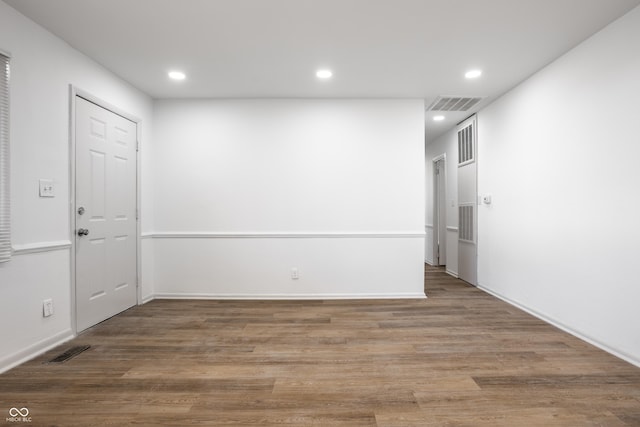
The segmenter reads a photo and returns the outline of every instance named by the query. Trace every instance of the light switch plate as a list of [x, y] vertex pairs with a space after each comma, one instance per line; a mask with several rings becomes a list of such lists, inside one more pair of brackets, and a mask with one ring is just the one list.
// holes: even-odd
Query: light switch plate
[[47, 299], [43, 301], [43, 317], [49, 317], [53, 315], [54, 314], [53, 301], [52, 299]]
[[52, 179], [40, 179], [39, 182], [39, 196], [42, 197], [55, 197], [55, 187]]

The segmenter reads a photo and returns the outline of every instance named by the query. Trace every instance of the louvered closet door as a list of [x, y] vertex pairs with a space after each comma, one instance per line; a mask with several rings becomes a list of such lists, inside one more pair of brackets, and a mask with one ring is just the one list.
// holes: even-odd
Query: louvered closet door
[[102, 321], [132, 306], [137, 303], [136, 241], [136, 124], [80, 97], [76, 97], [76, 308], [77, 331], [81, 331]]
[[477, 285], [477, 159], [476, 155], [477, 147], [476, 138], [477, 132], [475, 115], [459, 126], [458, 131], [458, 259], [458, 276], [472, 285]]

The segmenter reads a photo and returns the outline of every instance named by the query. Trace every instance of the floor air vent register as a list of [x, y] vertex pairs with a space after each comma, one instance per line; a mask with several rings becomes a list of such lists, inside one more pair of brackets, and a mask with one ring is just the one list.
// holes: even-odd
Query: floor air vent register
[[63, 363], [71, 359], [85, 351], [90, 348], [89, 344], [84, 346], [76, 346], [69, 349], [57, 356], [45, 363]]

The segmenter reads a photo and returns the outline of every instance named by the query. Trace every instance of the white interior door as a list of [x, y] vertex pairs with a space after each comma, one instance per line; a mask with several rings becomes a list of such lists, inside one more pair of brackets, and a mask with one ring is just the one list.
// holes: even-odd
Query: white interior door
[[434, 163], [434, 233], [434, 257], [435, 265], [442, 266], [446, 265], [446, 210], [445, 161], [443, 157]]
[[473, 285], [477, 285], [477, 159], [476, 155], [477, 151], [477, 124], [475, 116], [460, 124], [458, 131], [458, 261], [458, 277]]
[[135, 123], [80, 97], [76, 97], [75, 133], [76, 137], [76, 225], [75, 229], [76, 249], [76, 331], [81, 331], [137, 304], [136, 173], [136, 153], [137, 131]]

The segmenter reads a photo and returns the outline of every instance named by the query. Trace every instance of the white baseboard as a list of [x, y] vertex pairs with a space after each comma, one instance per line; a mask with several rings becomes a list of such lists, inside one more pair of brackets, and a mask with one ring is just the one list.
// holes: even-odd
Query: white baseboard
[[7, 371], [40, 355], [51, 349], [68, 341], [75, 337], [71, 329], [67, 329], [48, 338], [42, 340], [28, 347], [6, 357], [0, 360], [0, 374]]
[[155, 295], [151, 294], [152, 295], [143, 296], [140, 305], [146, 304], [147, 303], [155, 299]]
[[410, 293], [392, 294], [380, 293], [358, 294], [326, 294], [322, 293], [318, 294], [227, 294], [205, 293], [156, 293], [153, 299], [192, 299], [215, 300], [333, 300], [356, 299], [424, 299], [428, 297], [423, 293]]
[[601, 342], [578, 331], [552, 318], [500, 294], [485, 287], [478, 285], [477, 288], [497, 298], [526, 312], [531, 315], [552, 325], [563, 331], [580, 339], [635, 366], [640, 367], [640, 360], [632, 356], [623, 353]]
[[451, 276], [455, 278], [459, 278], [459, 277], [457, 273], [458, 272], [454, 272], [448, 269], [445, 269], [445, 272]]

